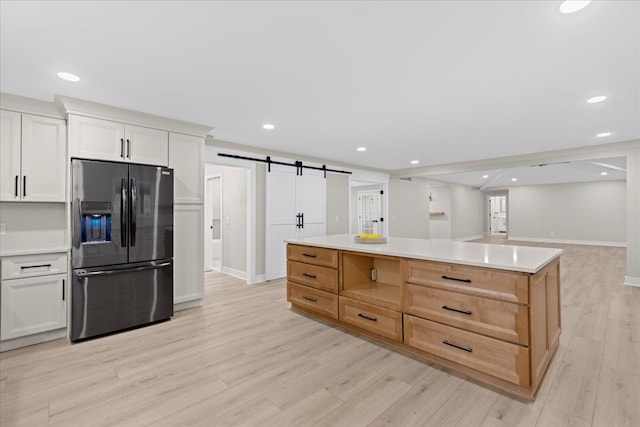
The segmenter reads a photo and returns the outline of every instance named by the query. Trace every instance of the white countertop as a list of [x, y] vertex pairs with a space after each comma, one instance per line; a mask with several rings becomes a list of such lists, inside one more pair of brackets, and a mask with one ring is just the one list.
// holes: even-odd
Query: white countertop
[[424, 239], [389, 237], [386, 244], [369, 244], [355, 243], [353, 235], [344, 234], [327, 236], [311, 237], [300, 239], [289, 239], [285, 242], [297, 244], [376, 254], [459, 264], [530, 273], [535, 273], [562, 253], [561, 249], [465, 242], [442, 239]]

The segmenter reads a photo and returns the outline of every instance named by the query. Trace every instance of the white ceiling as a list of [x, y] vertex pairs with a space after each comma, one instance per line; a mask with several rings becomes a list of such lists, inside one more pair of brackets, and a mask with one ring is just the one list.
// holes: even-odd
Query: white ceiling
[[[640, 138], [640, 1], [597, 1], [574, 15], [558, 13], [560, 1], [274, 2], [141, 1], [137, 2], [22, 2], [0, 2], [0, 87], [1, 91], [51, 101], [55, 93], [213, 126], [215, 138], [235, 143], [390, 170], [409, 168], [411, 159], [421, 160], [419, 166], [492, 158], [630, 140]], [[73, 84], [57, 79], [56, 72], [63, 70], [80, 75], [81, 82]], [[589, 105], [585, 99], [598, 94], [609, 96], [604, 103]], [[262, 123], [275, 123], [275, 131], [262, 130]], [[608, 138], [596, 138], [597, 132], [613, 132]], [[368, 147], [364, 154], [355, 151], [359, 145]]]
[[620, 157], [602, 159], [556, 163], [542, 164], [513, 168], [478, 171], [463, 173], [448, 174], [429, 176], [431, 180], [465, 185], [482, 189], [500, 188], [527, 185], [534, 185], [601, 181], [626, 180], [626, 157]]

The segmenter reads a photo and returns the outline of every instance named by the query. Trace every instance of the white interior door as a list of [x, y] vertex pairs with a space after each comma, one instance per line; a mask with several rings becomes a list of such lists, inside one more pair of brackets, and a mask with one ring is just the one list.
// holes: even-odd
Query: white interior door
[[381, 216], [381, 197], [380, 190], [370, 190], [366, 191], [358, 191], [358, 234], [381, 234], [381, 224], [380, 220]]
[[205, 221], [206, 221], [205, 240], [206, 266], [220, 270], [222, 263], [221, 219], [222, 213], [221, 180], [221, 176], [218, 176], [207, 179], [207, 209]]
[[507, 235], [507, 207], [506, 196], [492, 196], [489, 198], [490, 220], [490, 235]]
[[286, 248], [285, 239], [295, 238], [297, 230], [296, 225], [296, 168], [290, 167], [271, 165], [271, 171], [267, 172], [266, 183], [266, 210], [265, 275], [267, 280], [278, 278], [286, 276]]

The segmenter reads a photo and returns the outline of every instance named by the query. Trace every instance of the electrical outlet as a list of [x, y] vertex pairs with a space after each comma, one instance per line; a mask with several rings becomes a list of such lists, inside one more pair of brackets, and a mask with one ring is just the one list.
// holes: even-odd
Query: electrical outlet
[[6, 233], [6, 224], [2, 223], [0, 223], [0, 235], [5, 235]]
[[335, 218], [335, 222], [339, 222], [339, 216], [336, 215]]
[[225, 224], [228, 225], [230, 224], [230, 218], [228, 215], [225, 219]]

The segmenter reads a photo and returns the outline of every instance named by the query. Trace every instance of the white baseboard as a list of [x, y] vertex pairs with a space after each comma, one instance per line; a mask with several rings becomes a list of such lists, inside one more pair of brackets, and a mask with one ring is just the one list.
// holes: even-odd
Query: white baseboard
[[459, 241], [467, 241], [480, 239], [485, 237], [485, 235], [481, 234], [479, 235], [478, 235], [463, 237], [454, 239], [452, 240]]
[[186, 301], [184, 302], [174, 303], [174, 312], [180, 311], [201, 306], [203, 303], [202, 299], [195, 299], [197, 300]]
[[628, 286], [640, 287], [640, 277], [625, 276], [625, 280], [624, 284]]
[[266, 280], [265, 274], [258, 274], [260, 275], [255, 275], [252, 281], [248, 282], [248, 284], [255, 284], [265, 282]]
[[56, 330], [17, 338], [1, 342], [0, 343], [0, 352], [2, 352], [32, 345], [43, 343], [49, 341], [68, 337], [67, 336], [67, 328], [64, 328]]
[[247, 277], [247, 276], [246, 272], [238, 270], [223, 266], [221, 271], [223, 273], [246, 281]]
[[579, 240], [560, 239], [550, 238], [538, 238], [528, 237], [512, 236], [508, 236], [508, 240], [519, 241], [539, 242], [546, 243], [556, 243], [567, 244], [588, 245], [601, 246], [620, 247], [627, 247], [626, 242], [595, 241]]

